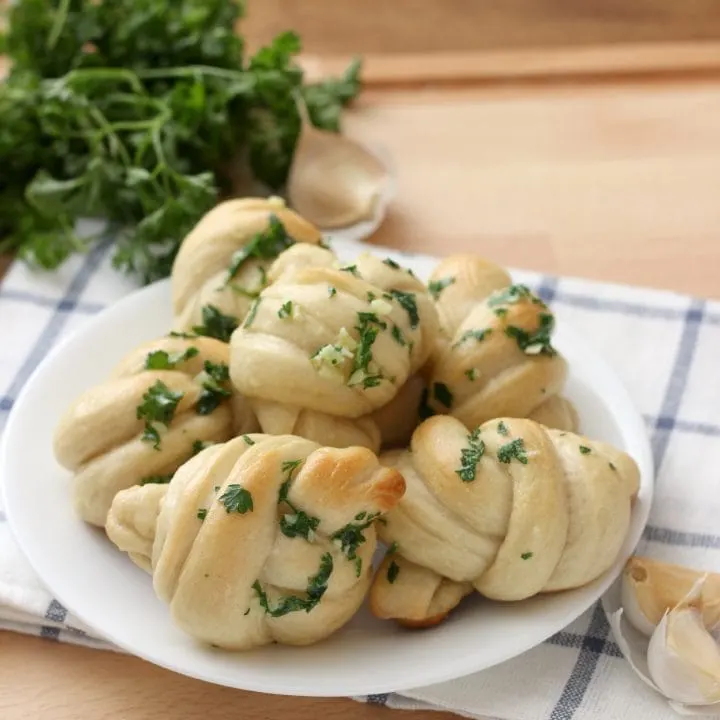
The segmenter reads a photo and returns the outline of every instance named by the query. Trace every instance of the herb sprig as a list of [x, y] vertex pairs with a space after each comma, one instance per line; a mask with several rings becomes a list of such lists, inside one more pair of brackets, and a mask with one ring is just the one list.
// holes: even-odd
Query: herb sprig
[[9, 10], [9, 30], [0, 43], [11, 59], [11, 73], [0, 89], [0, 252], [15, 250], [23, 258], [42, 268], [54, 269], [72, 254], [89, 249], [95, 240], [77, 234], [74, 223], [80, 216], [108, 219], [116, 241], [114, 267], [149, 282], [168, 275], [180, 243], [204, 213], [232, 190], [232, 172], [239, 163], [249, 165], [249, 175], [273, 190], [285, 184], [302, 125], [298, 105], [304, 103], [311, 124], [326, 130], [339, 131], [341, 110], [359, 91], [359, 62], [353, 62], [340, 78], [308, 84], [295, 58], [302, 48], [299, 36], [286, 31], [248, 58], [237, 29], [245, 3], [228, 0], [112, 0], [17, 0]]

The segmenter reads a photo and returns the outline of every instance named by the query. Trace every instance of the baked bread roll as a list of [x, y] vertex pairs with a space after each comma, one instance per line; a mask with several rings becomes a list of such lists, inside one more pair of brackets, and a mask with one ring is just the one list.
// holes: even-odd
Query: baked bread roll
[[[381, 539], [394, 550], [376, 577], [370, 595], [372, 611], [380, 617], [392, 617], [418, 623], [441, 619], [467, 590], [468, 583], [488, 598], [509, 601], [521, 600], [542, 592], [558, 591], [581, 586], [603, 574], [614, 563], [629, 528], [632, 502], [639, 488], [639, 472], [632, 458], [611, 446], [570, 433], [549, 429], [527, 419], [495, 419], [470, 432], [452, 416], [438, 416], [425, 421], [414, 433], [410, 451], [395, 451], [382, 455], [381, 462], [398, 470], [406, 480], [406, 494], [379, 529]], [[404, 578], [399, 557], [429, 571]], [[459, 588], [442, 584], [443, 579], [459, 584]], [[394, 560], [399, 569], [389, 569]]]
[[250, 435], [208, 448], [184, 465], [167, 487], [135, 487], [118, 494], [108, 516], [106, 530], [110, 539], [142, 566], [152, 570], [155, 593], [168, 604], [175, 624], [199, 640], [232, 649], [246, 649], [274, 641], [294, 645], [307, 645], [330, 635], [352, 617], [362, 602], [372, 578], [371, 562], [376, 546], [374, 520], [395, 506], [404, 491], [404, 480], [397, 470], [382, 467], [373, 453], [364, 448], [332, 449], [295, 436]]
[[491, 419], [502, 416], [525, 418], [537, 413], [537, 418], [562, 429], [574, 429], [578, 417], [565, 399], [540, 410], [544, 403], [562, 392], [567, 375], [567, 364], [553, 346], [551, 340], [554, 327], [554, 316], [545, 303], [523, 285], [511, 285], [476, 303], [455, 331], [450, 342], [443, 344], [433, 364], [429, 387], [429, 405], [435, 412], [452, 414], [468, 427], [475, 427]]
[[263, 291], [242, 325], [232, 336], [231, 377], [238, 390], [250, 399], [264, 432], [300, 434], [327, 446], [358, 444], [376, 450], [380, 443], [380, 433], [372, 413], [392, 401], [409, 378], [429, 357], [437, 327], [436, 311], [422, 283], [395, 263], [363, 255], [352, 265], [339, 269], [333, 254], [323, 249], [294, 247], [282, 254], [268, 273], [273, 283]]
[[232, 391], [228, 375], [229, 345], [212, 338], [162, 337], [136, 348], [117, 365], [108, 379], [83, 393], [66, 411], [55, 432], [54, 451], [59, 463], [74, 473], [73, 492], [76, 510], [84, 520], [95, 525], [104, 526], [107, 513], [117, 492], [138, 483], [168, 482], [173, 472], [207, 442], [224, 442], [238, 433], [255, 430], [256, 422], [249, 407], [242, 397]]
[[175, 330], [190, 332], [194, 327], [206, 325], [204, 315], [209, 311], [224, 316], [236, 326], [242, 322], [254, 299], [267, 284], [266, 271], [273, 259], [294, 243], [318, 244], [322, 237], [315, 227], [287, 207], [281, 198], [244, 198], [228, 200], [219, 204], [205, 215], [183, 241], [173, 266], [171, 279]]

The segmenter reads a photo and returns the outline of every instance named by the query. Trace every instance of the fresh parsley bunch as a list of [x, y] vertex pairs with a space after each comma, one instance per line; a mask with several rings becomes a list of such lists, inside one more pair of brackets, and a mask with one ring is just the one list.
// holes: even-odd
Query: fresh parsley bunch
[[302, 49], [297, 34], [286, 31], [247, 60], [236, 25], [244, 12], [241, 3], [230, 0], [20, 0], [10, 10], [9, 29], [0, 42], [12, 61], [10, 76], [0, 86], [0, 252], [11, 250], [41, 268], [54, 269], [70, 255], [86, 249], [93, 239], [77, 236], [74, 222], [81, 217], [106, 218], [116, 231], [115, 267], [149, 281], [168, 275], [181, 240], [203, 214], [231, 189], [231, 178], [250, 170], [252, 177], [270, 189], [280, 189], [286, 180], [300, 130], [299, 100], [305, 102], [311, 122], [325, 129], [339, 131], [341, 110], [359, 91], [359, 62], [352, 63], [342, 78], [307, 85], [293, 57]]

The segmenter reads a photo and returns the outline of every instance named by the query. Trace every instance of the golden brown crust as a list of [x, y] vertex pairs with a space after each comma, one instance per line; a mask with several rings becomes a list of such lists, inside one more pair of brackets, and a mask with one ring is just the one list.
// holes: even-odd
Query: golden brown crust
[[424, 422], [413, 435], [411, 451], [398, 451], [381, 456], [382, 463], [399, 469], [406, 481], [406, 494], [378, 529], [383, 542], [398, 544], [393, 560], [421, 568], [425, 574], [401, 572], [394, 583], [389, 583], [380, 570], [371, 589], [371, 607], [380, 616], [423, 621], [440, 613], [416, 605], [419, 599], [442, 580], [459, 584], [471, 584], [482, 594], [498, 600], [519, 600], [541, 592], [551, 592], [585, 585], [607, 570], [615, 560], [629, 528], [632, 499], [639, 489], [639, 472], [631, 457], [611, 446], [570, 433], [551, 430], [528, 419], [499, 418], [485, 423], [472, 433], [451, 416], [437, 416]]
[[[140, 528], [133, 532], [132, 507], [139, 518], [158, 513], [151, 555], [155, 592], [169, 605], [174, 622], [195, 638], [233, 649], [245, 649], [274, 641], [302, 646], [322, 639], [344, 624], [360, 606], [371, 581], [371, 560], [377, 543], [372, 518], [397, 504], [405, 485], [398, 471], [380, 466], [375, 455], [365, 448], [323, 448], [310, 441], [292, 436], [253, 435], [208, 448], [185, 464], [171, 480], [158, 511], [158, 499], [135, 487], [117, 496], [108, 518], [108, 528], [122, 524], [124, 533], [108, 532], [121, 549], [137, 551]], [[274, 609], [289, 595], [307, 599], [308, 579], [317, 575], [329, 557], [332, 562], [325, 594], [310, 612], [296, 611], [275, 617], [264, 611], [260, 593]], [[334, 537], [348, 526], [358, 526], [362, 536], [351, 558], [347, 546]], [[315, 523], [306, 535], [281, 531], [282, 526], [297, 527], [300, 512]], [[228, 506], [227, 493], [247, 493], [241, 511]]]
[[[228, 364], [229, 346], [211, 338], [160, 337], [135, 349], [118, 363], [107, 380], [87, 390], [67, 409], [56, 429], [54, 437], [54, 452], [59, 462], [74, 473], [73, 488], [75, 508], [85, 521], [102, 526], [115, 494], [149, 476], [172, 474], [193, 453], [194, 442], [223, 442], [237, 433], [251, 432], [257, 426], [246, 402], [235, 393], [230, 397], [222, 397], [218, 406], [209, 414], [198, 413], [198, 402], [205, 392], [204, 385], [208, 381], [203, 363]], [[169, 391], [181, 394], [168, 427], [156, 425], [160, 440], [158, 447], [142, 439], [147, 421], [137, 413], [147, 394], [158, 383], [162, 383]], [[145, 369], [151, 353], [166, 353], [170, 362], [170, 369]]]
[[[222, 202], [205, 215], [183, 241], [172, 270], [172, 288], [175, 319], [174, 329], [184, 331], [191, 330], [193, 326], [202, 324], [202, 307], [212, 305], [241, 322], [249, 309], [252, 299], [246, 292], [239, 292], [226, 282], [233, 255], [257, 235], [268, 228], [271, 216], [277, 217], [295, 242], [317, 244], [322, 237], [316, 228], [287, 207], [280, 198], [241, 198]], [[265, 283], [265, 271], [269, 265], [269, 261], [252, 258], [246, 261], [233, 279], [232, 284], [250, 293], [260, 291]]]

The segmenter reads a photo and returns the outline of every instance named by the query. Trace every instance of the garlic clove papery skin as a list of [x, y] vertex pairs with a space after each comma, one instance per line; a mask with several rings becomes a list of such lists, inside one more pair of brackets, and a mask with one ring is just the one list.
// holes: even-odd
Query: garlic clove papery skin
[[651, 678], [647, 660], [648, 639], [627, 621], [626, 612], [621, 608], [607, 616], [615, 639], [621, 652], [639, 678], [655, 691], [662, 695], [661, 691]]
[[705, 628], [701, 614], [690, 600], [667, 612], [653, 633], [648, 648], [647, 662], [651, 679], [662, 693], [670, 700], [689, 705], [706, 705], [720, 702], [720, 647], [709, 631]]
[[316, 129], [305, 122], [299, 138], [287, 183], [287, 193], [290, 203], [295, 210], [323, 230], [331, 230], [371, 221], [377, 226], [384, 214], [393, 186], [391, 174], [381, 160], [361, 144], [339, 134]]

